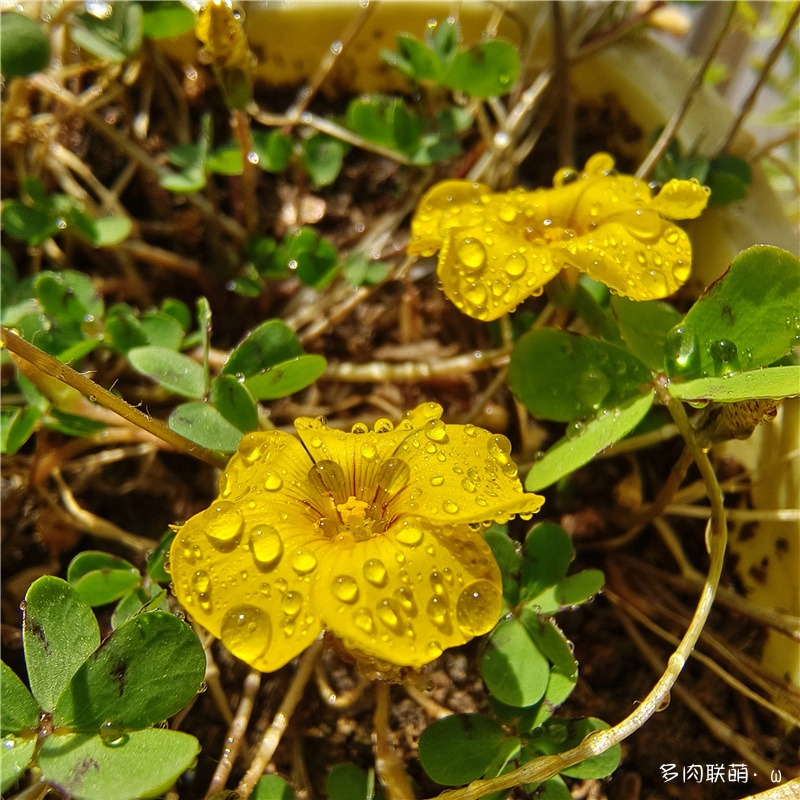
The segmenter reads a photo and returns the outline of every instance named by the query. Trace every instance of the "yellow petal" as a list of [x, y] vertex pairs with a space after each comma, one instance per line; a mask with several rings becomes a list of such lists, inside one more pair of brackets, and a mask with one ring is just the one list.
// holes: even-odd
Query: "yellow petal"
[[673, 224], [663, 220], [648, 209], [651, 216], [619, 215], [616, 221], [600, 226], [590, 234], [574, 238], [562, 246], [565, 261], [583, 271], [621, 295], [640, 301], [663, 298], [675, 292], [688, 278], [691, 267], [691, 246], [686, 233]]
[[221, 478], [221, 497], [205, 511], [197, 514], [179, 529], [171, 549], [170, 567], [174, 592], [191, 617], [224, 643], [233, 654], [263, 672], [276, 670], [304, 650], [321, 633], [322, 623], [309, 604], [309, 583], [316, 564], [315, 547], [319, 537], [314, 527], [314, 514], [297, 499], [308, 495], [302, 490], [311, 462], [300, 443], [290, 435], [275, 431], [247, 435]]
[[[495, 222], [491, 225], [453, 229], [442, 245], [438, 265], [438, 274], [443, 291], [458, 309], [476, 319], [487, 321], [496, 319], [511, 311], [529, 296], [540, 293], [543, 286], [558, 273], [548, 247], [533, 244], [524, 238], [522, 231], [509, 225]], [[491, 227], [491, 234], [486, 233], [487, 227]]]
[[195, 28], [196, 37], [203, 43], [205, 52], [210, 61], [217, 67], [234, 68], [249, 70], [251, 66], [251, 59], [247, 44], [247, 39], [240, 22], [236, 17], [230, 4], [219, 0], [210, 0], [199, 14]]
[[651, 208], [663, 216], [672, 219], [693, 219], [699, 216], [706, 206], [710, 196], [710, 188], [701, 185], [695, 180], [684, 180], [672, 179], [665, 184], [652, 202]]
[[438, 657], [444, 649], [459, 645], [491, 629], [499, 617], [502, 601], [500, 572], [483, 537], [463, 525], [443, 532], [421, 518], [408, 518], [395, 525], [382, 536], [358, 543], [332, 544], [319, 551], [320, 567], [312, 589], [313, 610], [323, 618], [325, 627], [339, 637], [348, 651], [360, 659], [379, 659], [394, 665], [421, 667]]
[[463, 181], [445, 181], [437, 184], [429, 190], [420, 202], [411, 223], [411, 240], [407, 250], [410, 255], [432, 256], [440, 247], [452, 228], [482, 224], [486, 216], [486, 205], [491, 195], [490, 189], [482, 184]]
[[470, 425], [447, 425], [439, 419], [431, 419], [419, 430], [408, 436], [395, 453], [410, 467], [410, 480], [402, 492], [390, 500], [386, 511], [391, 515], [421, 515], [437, 524], [478, 523], [493, 520], [504, 522], [514, 515], [536, 513], [543, 503], [543, 497], [524, 492], [517, 476], [517, 468], [510, 456], [511, 446], [507, 438]]

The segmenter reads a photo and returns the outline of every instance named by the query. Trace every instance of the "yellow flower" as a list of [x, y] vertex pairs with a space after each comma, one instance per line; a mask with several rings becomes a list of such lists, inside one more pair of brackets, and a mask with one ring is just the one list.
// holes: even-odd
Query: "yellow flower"
[[479, 320], [493, 320], [512, 310], [527, 297], [541, 293], [542, 287], [566, 266], [575, 267], [624, 296], [637, 300], [661, 299], [677, 290], [690, 276], [692, 250], [686, 233], [668, 220], [696, 218], [706, 206], [710, 190], [693, 180], [670, 180], [654, 198], [648, 184], [630, 176], [613, 173], [614, 159], [604, 152], [591, 156], [581, 174], [561, 169], [554, 178], [554, 188], [529, 191], [518, 189], [496, 194], [483, 184], [449, 180], [435, 185], [420, 202], [412, 221], [409, 254], [431, 256], [439, 249], [438, 274], [445, 294], [461, 311]]
[[480, 531], [482, 523], [537, 512], [544, 499], [523, 492], [506, 438], [469, 425], [445, 425], [438, 404], [428, 403], [408, 412], [395, 428], [389, 420], [379, 420], [372, 431], [359, 422], [349, 433], [329, 428], [323, 419], [301, 418], [294, 423], [299, 438], [276, 430], [245, 435], [221, 478], [218, 500], [178, 529], [169, 560], [175, 594], [193, 618], [221, 640], [232, 653], [261, 671], [274, 671], [304, 650], [325, 630], [339, 647], [378, 674], [423, 666], [448, 649], [492, 629], [501, 611], [501, 580], [498, 567]]

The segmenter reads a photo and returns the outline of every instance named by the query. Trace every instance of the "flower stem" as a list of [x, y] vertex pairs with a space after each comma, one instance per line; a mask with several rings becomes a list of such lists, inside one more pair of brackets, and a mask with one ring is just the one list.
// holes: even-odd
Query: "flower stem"
[[10, 351], [32, 364], [44, 373], [77, 390], [91, 401], [117, 414], [136, 426], [150, 433], [177, 450], [199, 459], [217, 467], [224, 467], [228, 461], [224, 456], [195, 443], [167, 427], [164, 423], [138, 410], [90, 379], [25, 340], [5, 327], [0, 326], [0, 342]]
[[389, 684], [379, 681], [375, 684], [376, 698], [376, 703], [374, 715], [374, 723], [376, 735], [376, 771], [381, 782], [387, 793], [389, 800], [414, 800], [414, 794], [408, 776], [403, 767], [403, 763], [389, 741]]
[[657, 386], [659, 396], [667, 407], [699, 470], [710, 500], [711, 516], [707, 529], [707, 543], [710, 556], [710, 565], [693, 617], [681, 641], [669, 659], [664, 673], [633, 713], [613, 727], [590, 734], [576, 747], [565, 752], [533, 760], [509, 773], [490, 780], [476, 781], [464, 788], [445, 792], [438, 796], [438, 800], [475, 800], [493, 792], [510, 789], [525, 783], [538, 783], [553, 777], [566, 768], [604, 752], [634, 733], [664, 704], [697, 642], [709, 615], [720, 579], [727, 541], [727, 525], [722, 492], [707, 454], [699, 444], [682, 403], [669, 396], [664, 386]]
[[305, 687], [313, 672], [315, 664], [322, 648], [322, 640], [320, 639], [307, 649], [301, 658], [292, 681], [271, 724], [264, 734], [249, 768], [237, 787], [236, 796], [240, 798], [246, 798], [250, 796], [272, 758], [287, 728], [292, 714], [302, 698]]

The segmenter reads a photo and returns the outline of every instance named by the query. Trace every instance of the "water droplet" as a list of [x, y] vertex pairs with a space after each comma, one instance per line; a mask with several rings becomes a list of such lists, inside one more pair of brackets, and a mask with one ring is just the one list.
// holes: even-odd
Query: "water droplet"
[[662, 221], [657, 212], [651, 209], [640, 208], [634, 211], [617, 215], [614, 220], [625, 226], [629, 232], [641, 240], [652, 240], [659, 236], [661, 229]]
[[578, 173], [573, 169], [565, 168], [557, 171], [553, 178], [553, 183], [554, 187], [559, 188], [573, 182], [578, 179]]
[[283, 480], [278, 474], [270, 472], [265, 475], [264, 486], [267, 491], [278, 491], [283, 485]]
[[215, 548], [225, 551], [230, 551], [239, 543], [244, 526], [244, 518], [241, 511], [233, 502], [221, 501], [215, 504], [204, 513], [204, 533]]
[[439, 596], [434, 596], [428, 601], [427, 614], [435, 626], [443, 629], [449, 625], [449, 611], [446, 599]]
[[209, 574], [204, 570], [197, 570], [193, 575], [191, 581], [193, 589], [200, 595], [209, 591], [211, 584], [211, 580]]
[[224, 615], [221, 623], [220, 638], [227, 649], [234, 655], [248, 663], [255, 659], [265, 651], [269, 645], [271, 637], [271, 624], [270, 619], [266, 612], [255, 606], [247, 604], [241, 604], [232, 608]]
[[471, 283], [464, 292], [464, 298], [474, 306], [481, 306], [486, 301], [488, 294], [487, 290], [484, 284], [480, 283]]
[[359, 422], [353, 424], [351, 431], [352, 433], [359, 434], [367, 433], [369, 430], [368, 426], [365, 423]]
[[735, 343], [729, 340], [724, 339], [720, 339], [711, 343], [709, 347], [709, 351], [712, 358], [719, 373], [723, 373], [732, 371], [731, 367], [738, 367], [738, 349]]
[[674, 227], [669, 227], [664, 231], [664, 235], [665, 241], [669, 244], [673, 245], [679, 242], [680, 236], [679, 231]]
[[671, 695], [668, 691], [663, 698], [659, 702], [655, 709], [656, 713], [661, 712], [665, 710], [669, 707], [671, 700]]
[[406, 520], [402, 524], [396, 535], [397, 541], [404, 545], [412, 547], [418, 546], [422, 542], [424, 535], [422, 528], [417, 525]]
[[434, 475], [436, 476], [431, 477], [430, 482], [432, 486], [437, 487], [441, 486], [444, 482], [444, 477], [439, 475]]
[[310, 442], [311, 446], [315, 448], [318, 448], [322, 446], [322, 442], [321, 438], [317, 437], [313, 437]]
[[376, 433], [386, 433], [390, 432], [394, 430], [394, 425], [390, 419], [386, 418], [379, 418], [375, 423], [373, 428]]
[[283, 554], [283, 542], [278, 532], [272, 525], [262, 525], [251, 530], [249, 537], [249, 546], [256, 565], [263, 570], [268, 570], [275, 567]]
[[503, 468], [513, 463], [510, 456], [511, 448], [511, 443], [505, 436], [499, 434], [491, 436], [487, 443], [487, 447], [489, 454], [494, 461]]
[[566, 439], [573, 440], [579, 437], [583, 433], [586, 428], [586, 424], [580, 420], [576, 420], [568, 423], [565, 433]]
[[335, 578], [332, 583], [332, 592], [341, 602], [352, 603], [358, 599], [359, 593], [358, 585], [352, 577], [345, 575], [340, 575]]
[[464, 490], [471, 493], [475, 492], [477, 487], [474, 481], [466, 477], [461, 480], [461, 485]]
[[388, 599], [384, 599], [377, 604], [376, 610], [376, 614], [379, 620], [390, 630], [396, 634], [402, 632], [402, 624], [392, 601]]
[[397, 494], [408, 482], [410, 478], [410, 470], [407, 463], [403, 460], [398, 458], [391, 458], [381, 463], [375, 479], [377, 484], [386, 492], [391, 495]]
[[459, 506], [451, 500], [447, 499], [449, 500], [445, 500], [442, 507], [445, 512], [451, 514], [455, 514], [459, 512]]
[[312, 572], [317, 567], [317, 560], [315, 556], [310, 553], [300, 550], [298, 550], [292, 559], [292, 566], [299, 575], [305, 575]]
[[667, 336], [664, 345], [666, 361], [672, 368], [670, 372], [680, 374], [694, 371], [699, 365], [701, 355], [696, 336], [679, 325], [672, 329]]
[[456, 244], [456, 255], [462, 266], [464, 271], [470, 273], [477, 273], [482, 269], [486, 261], [486, 251], [481, 241], [471, 237], [467, 237]]
[[430, 660], [433, 660], [437, 658], [441, 655], [443, 651], [440, 642], [433, 640], [428, 643], [426, 650], [426, 653]]
[[[516, 219], [518, 212], [512, 205], [505, 203], [500, 205], [497, 211], [498, 218], [502, 221], [507, 223], [511, 223]], [[497, 144], [497, 134], [495, 137], [495, 144]]]
[[110, 721], [105, 721], [101, 726], [99, 732], [99, 736], [105, 746], [112, 747], [118, 747], [126, 743], [129, 739], [128, 735], [123, 728]]
[[400, 607], [406, 615], [412, 617], [417, 615], [418, 611], [416, 603], [414, 599], [413, 592], [405, 586], [401, 586], [394, 592], [394, 596], [396, 597]]
[[425, 436], [429, 439], [440, 443], [448, 441], [448, 436], [445, 423], [439, 419], [434, 419], [426, 422], [424, 429]]
[[369, 443], [366, 443], [361, 446], [360, 451], [362, 457], [368, 460], [376, 459], [377, 455], [377, 451], [373, 444]]
[[388, 582], [388, 574], [385, 566], [382, 561], [375, 559], [368, 559], [363, 566], [363, 573], [365, 578], [372, 584], [377, 587], [382, 587]]
[[284, 594], [280, 604], [283, 611], [287, 616], [294, 617], [298, 615], [303, 606], [303, 597], [301, 593], [296, 591], [289, 591]]
[[494, 583], [484, 579], [480, 579], [469, 584], [460, 594], [456, 605], [456, 613], [459, 626], [462, 632], [468, 636], [476, 636], [482, 634], [491, 629], [499, 617], [502, 606], [502, 596], [500, 591]]
[[503, 265], [504, 270], [506, 274], [510, 279], [515, 280], [521, 277], [528, 270], [528, 262], [525, 256], [520, 253], [512, 253], [506, 260]]
[[577, 394], [582, 403], [592, 409], [598, 409], [608, 394], [611, 388], [611, 383], [607, 375], [600, 370], [585, 370], [578, 378], [577, 390]]
[[308, 479], [314, 489], [321, 494], [328, 494], [332, 496], [336, 503], [344, 503], [350, 494], [348, 482], [341, 467], [336, 462], [329, 460], [320, 460], [308, 471]]
[[375, 629], [374, 622], [370, 611], [366, 608], [360, 607], [353, 614], [353, 621], [356, 626], [367, 634], [373, 634]]
[[240, 441], [238, 447], [238, 453], [247, 463], [252, 463], [260, 458], [262, 450], [259, 440], [255, 435], [251, 433], [243, 437]]

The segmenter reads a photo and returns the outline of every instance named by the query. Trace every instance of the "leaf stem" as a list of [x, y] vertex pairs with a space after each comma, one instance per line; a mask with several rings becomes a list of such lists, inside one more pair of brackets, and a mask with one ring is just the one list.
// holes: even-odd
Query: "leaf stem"
[[407, 774], [404, 769], [402, 760], [393, 748], [389, 739], [389, 726], [390, 684], [383, 682], [375, 683], [376, 703], [374, 714], [374, 724], [376, 736], [375, 748], [376, 752], [376, 772], [387, 793], [389, 800], [414, 800], [414, 794]]
[[77, 390], [91, 401], [117, 414], [136, 426], [150, 433], [177, 450], [217, 467], [225, 467], [228, 459], [220, 454], [199, 445], [170, 429], [165, 424], [133, 407], [109, 391], [57, 359], [38, 348], [4, 326], [0, 326], [0, 342], [12, 352], [29, 362], [46, 374]]
[[658, 385], [656, 392], [667, 407], [699, 470], [709, 496], [711, 516], [707, 529], [707, 542], [710, 555], [710, 565], [693, 617], [682, 639], [668, 661], [666, 669], [649, 693], [629, 716], [613, 727], [590, 734], [576, 747], [565, 752], [533, 760], [511, 772], [493, 779], [476, 781], [464, 788], [445, 792], [437, 796], [437, 800], [475, 800], [493, 792], [510, 789], [522, 784], [538, 783], [553, 777], [566, 768], [604, 752], [634, 733], [663, 705], [698, 640], [709, 615], [720, 579], [727, 541], [727, 526], [722, 492], [707, 454], [700, 445], [682, 403], [669, 396], [665, 386]]

